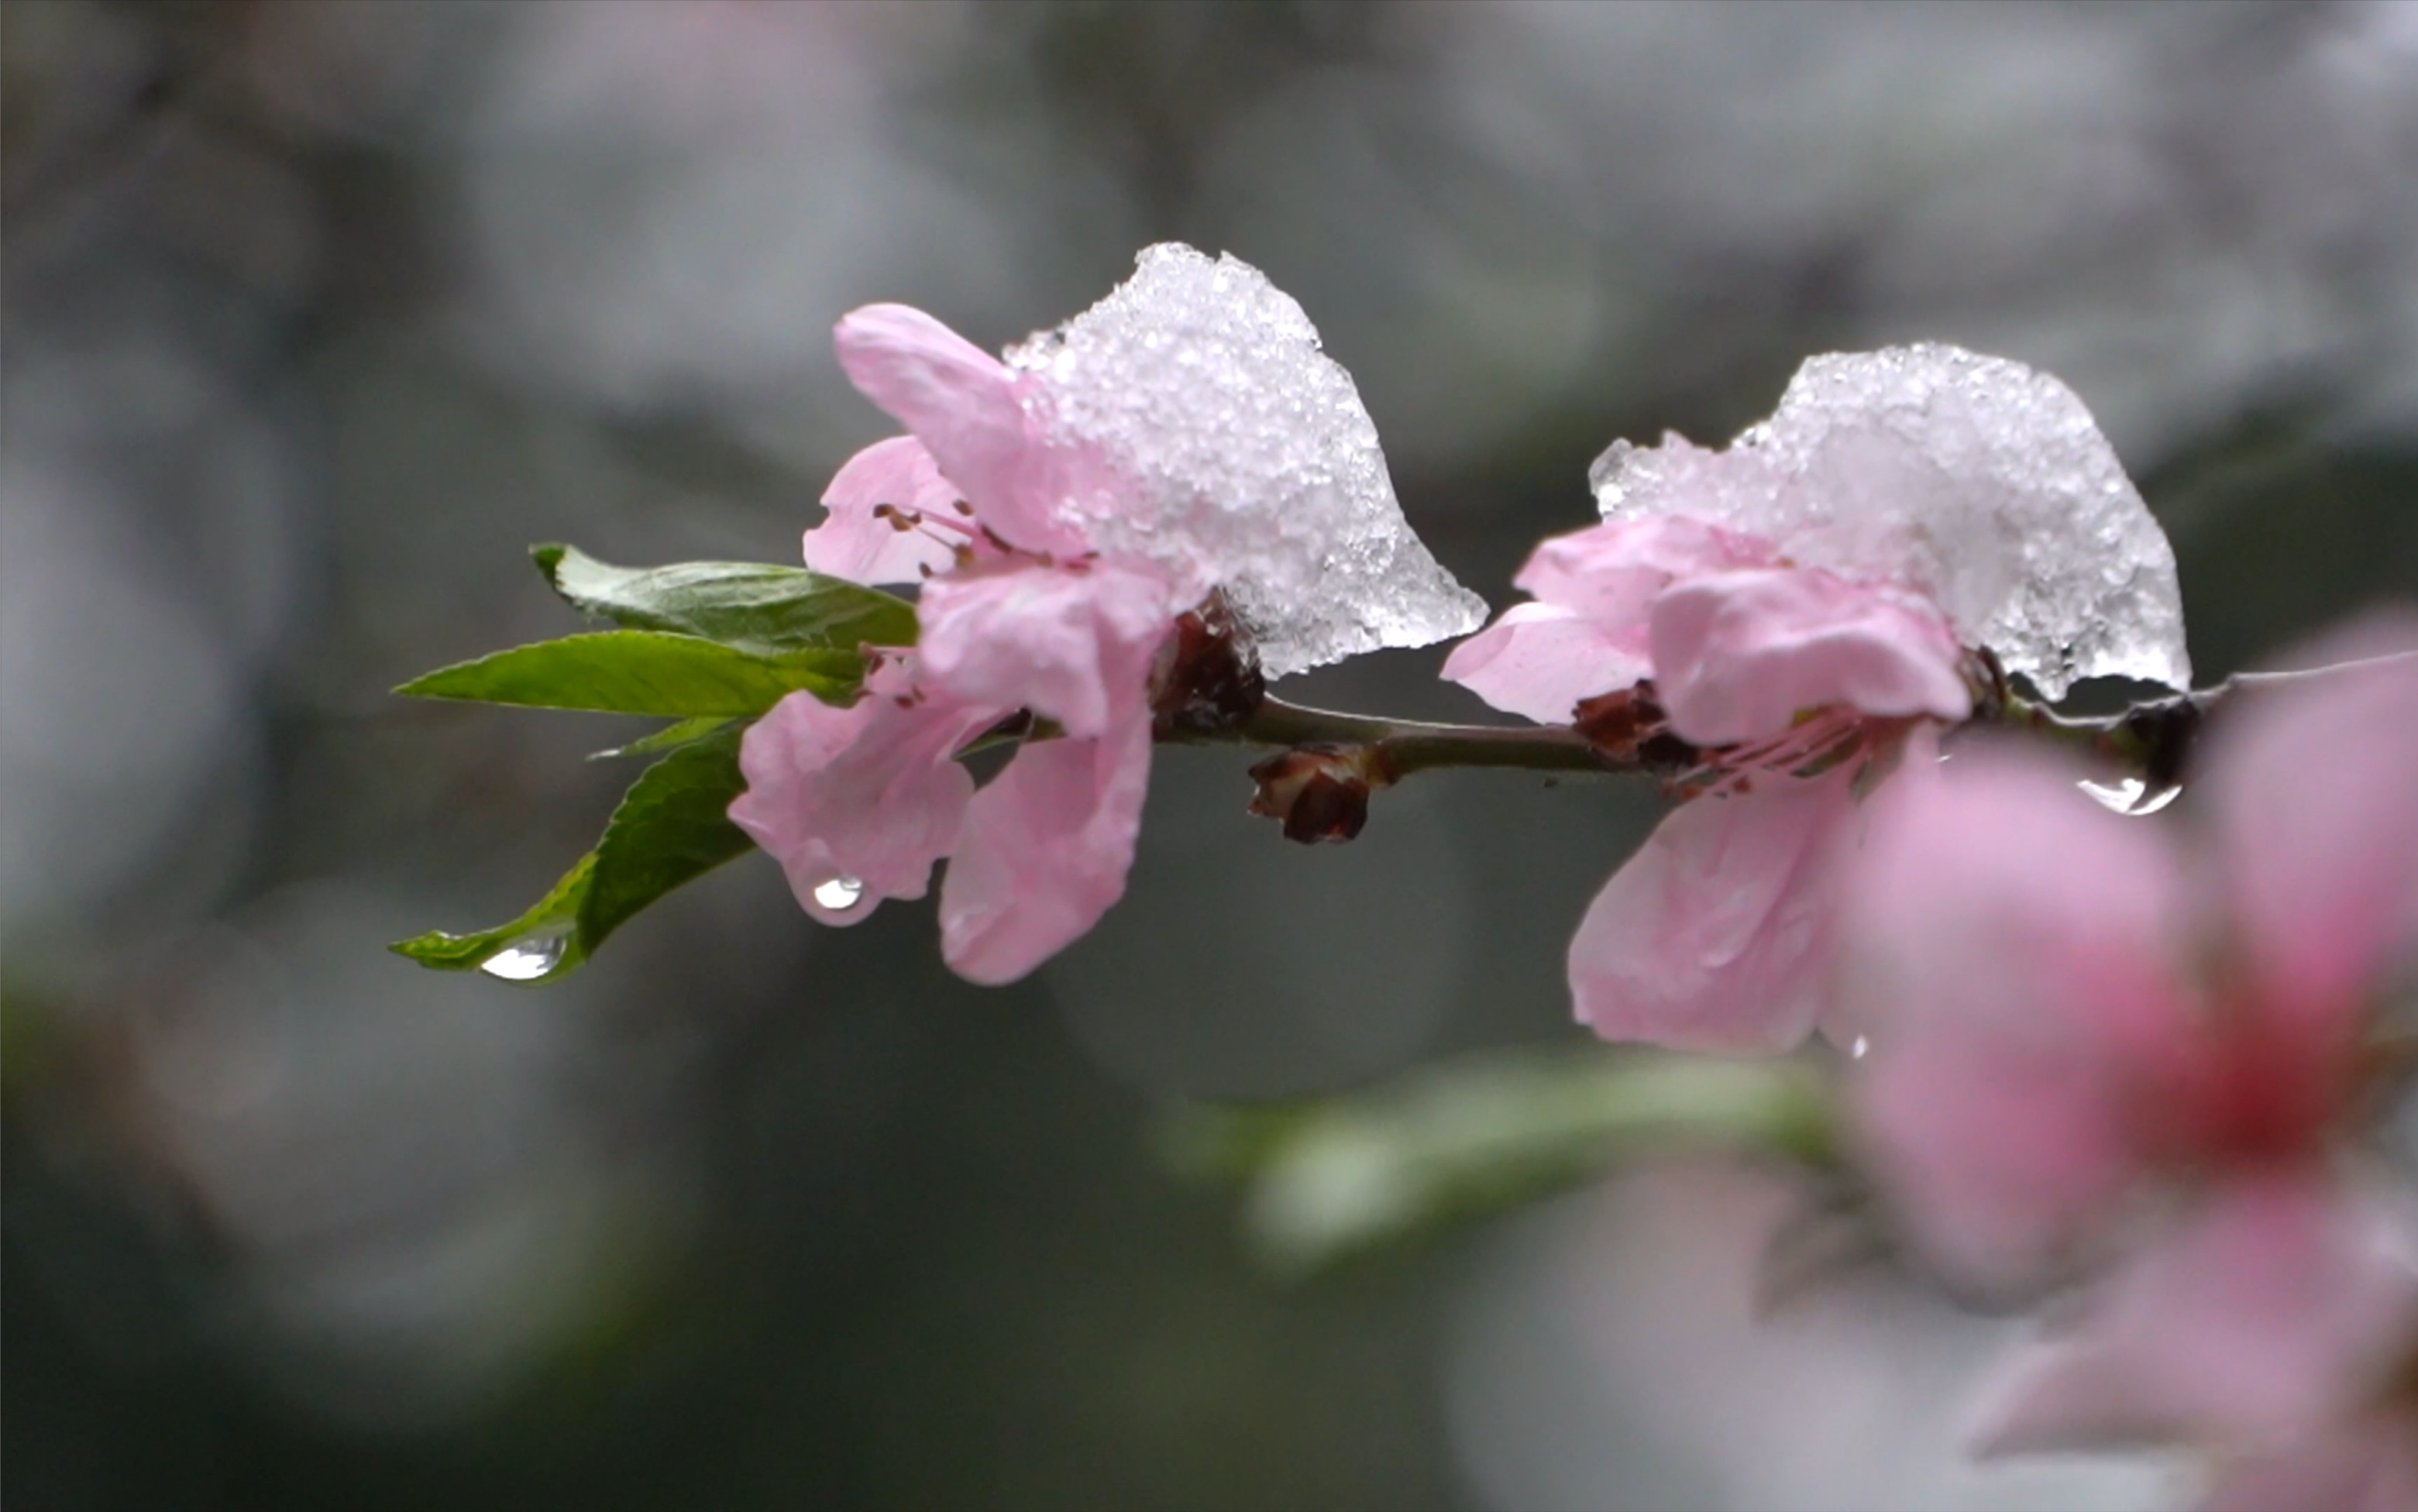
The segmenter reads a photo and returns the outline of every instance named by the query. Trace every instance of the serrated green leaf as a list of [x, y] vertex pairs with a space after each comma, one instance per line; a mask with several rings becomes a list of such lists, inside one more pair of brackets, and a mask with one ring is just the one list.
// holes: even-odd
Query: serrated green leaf
[[742, 731], [730, 728], [683, 745], [644, 771], [617, 806], [596, 848], [584, 857], [531, 909], [507, 924], [467, 936], [433, 931], [394, 943], [390, 948], [434, 970], [479, 970], [528, 985], [556, 980], [583, 963], [620, 924], [667, 893], [750, 848], [752, 841], [726, 817], [728, 804], [746, 787], [737, 760]]
[[532, 557], [554, 589], [577, 609], [630, 628], [678, 632], [767, 654], [816, 649], [852, 651], [865, 645], [902, 647], [915, 643], [917, 626], [913, 605], [889, 593], [806, 570], [768, 564], [702, 561], [643, 569], [623, 568], [597, 560], [566, 544], [551, 543], [532, 547]]
[[578, 913], [578, 935], [589, 953], [620, 924], [671, 890], [751, 848], [754, 842], [726, 816], [729, 804], [747, 786], [737, 762], [742, 731], [729, 730], [676, 750], [644, 772], [613, 814], [593, 855], [595, 865]]
[[1558, 1055], [1498, 1051], [1431, 1068], [1371, 1092], [1293, 1105], [1186, 1110], [1170, 1129], [1171, 1155], [1193, 1171], [1248, 1184], [1246, 1233], [1260, 1261], [1281, 1275], [1308, 1274], [1443, 1230], [1458, 1223], [1589, 1180], [1624, 1156], [1674, 1148], [1723, 1149], [1821, 1165], [1832, 1159], [1834, 1100], [1829, 1083], [1815, 1068], [1795, 1061], [1726, 1061], [1699, 1057], [1590, 1049]]
[[863, 675], [863, 660], [855, 650], [803, 649], [763, 655], [689, 635], [644, 630], [622, 630], [574, 636], [515, 648], [428, 673], [395, 689], [401, 695], [527, 706], [675, 716], [750, 716], [762, 713], [790, 693], [804, 690], [831, 702], [843, 701], [853, 693]]
[[731, 721], [722, 716], [700, 716], [682, 720], [621, 745], [590, 753], [587, 760], [601, 761], [633, 756], [661, 754], [701, 740], [725, 728]]

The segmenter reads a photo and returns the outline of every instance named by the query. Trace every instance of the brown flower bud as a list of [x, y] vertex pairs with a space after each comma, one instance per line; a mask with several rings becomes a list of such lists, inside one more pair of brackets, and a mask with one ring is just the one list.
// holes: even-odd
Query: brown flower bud
[[1659, 703], [1652, 680], [1642, 680], [1633, 686], [1580, 701], [1574, 710], [1573, 728], [1599, 751], [1617, 759], [1635, 760], [1647, 771], [1670, 775], [1691, 769], [1702, 761], [1702, 752], [1671, 731], [1666, 712]]
[[1152, 675], [1153, 706], [1157, 731], [1212, 734], [1235, 726], [1259, 708], [1264, 696], [1264, 681], [1247, 631], [1233, 618], [1221, 594], [1214, 594], [1198, 609], [1177, 618], [1175, 634], [1163, 646]]
[[1355, 837], [1365, 825], [1371, 785], [1366, 747], [1309, 746], [1281, 753], [1252, 767], [1249, 773], [1259, 785], [1248, 812], [1280, 819], [1286, 838], [1307, 844], [1347, 841]]

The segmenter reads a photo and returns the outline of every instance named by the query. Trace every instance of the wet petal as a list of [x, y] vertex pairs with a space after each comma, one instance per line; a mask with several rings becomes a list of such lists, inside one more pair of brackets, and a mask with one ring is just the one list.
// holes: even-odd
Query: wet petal
[[1569, 972], [1577, 1016], [1607, 1039], [1643, 1041], [1677, 1049], [1768, 1054], [1792, 1048], [1809, 1034], [1818, 1015], [1831, 905], [1826, 887], [1833, 846], [1854, 815], [1844, 773], [1814, 782], [1778, 780], [1745, 796], [1698, 799], [1672, 813], [1597, 895], [1569, 949]]
[[1569, 723], [1578, 701], [1630, 685], [1651, 674], [1642, 634], [1618, 638], [1591, 619], [1544, 602], [1516, 604], [1491, 626], [1454, 648], [1440, 675], [1471, 689], [1492, 706], [1545, 724]]
[[2187, 1222], [2135, 1255], [2059, 1336], [2019, 1356], [1984, 1423], [1979, 1446], [1990, 1454], [2270, 1435], [2319, 1428], [2360, 1406], [2380, 1386], [2383, 1369], [2418, 1341], [2418, 1275], [2403, 1221], [2347, 1192], [2321, 1169], [2312, 1168], [2239, 1179], [2218, 1186]]
[[1650, 641], [1659, 694], [1677, 733], [1698, 744], [1717, 745], [1784, 733], [1798, 712], [1837, 704], [1876, 716], [1934, 715], [1955, 722], [1970, 714], [1970, 699], [1958, 669], [1959, 649], [1940, 619], [1905, 603], [1820, 571], [1779, 569], [1720, 573], [1676, 583], [1653, 601]]
[[851, 312], [835, 327], [835, 345], [841, 365], [856, 387], [905, 425], [927, 448], [942, 474], [960, 487], [986, 527], [1011, 543], [1036, 552], [1079, 553], [1083, 542], [1051, 514], [1056, 496], [1052, 458], [1034, 437], [1018, 396], [1017, 381], [1004, 365], [924, 312], [896, 304], [876, 304]]
[[1126, 720], [1094, 739], [1066, 739], [1028, 743], [997, 779], [975, 795], [942, 887], [941, 909], [943, 955], [955, 971], [973, 982], [996, 985], [1020, 978], [1094, 926], [1124, 891], [1138, 836], [1152, 753], [1147, 714]]
[[821, 500], [829, 512], [825, 522], [804, 532], [804, 563], [815, 571], [866, 585], [919, 582], [926, 573], [950, 568], [955, 559], [948, 529], [903, 529], [874, 512], [879, 506], [951, 520], [964, 519], [955, 508], [961, 496], [956, 485], [941, 475], [928, 450], [911, 435], [879, 441], [855, 454], [835, 475]]
[[1515, 584], [1541, 601], [1596, 619], [1609, 627], [1643, 626], [1652, 598], [1675, 579], [1770, 565], [1776, 556], [1770, 543], [1681, 514], [1615, 521], [1543, 541], [1514, 579]]
[[970, 701], [1031, 709], [1058, 722], [1069, 735], [1080, 738], [1100, 734], [1127, 709], [1146, 701], [1149, 664], [1157, 647], [1172, 631], [1177, 607], [1168, 582], [1154, 573], [1102, 565], [1060, 567], [1017, 562], [949, 574], [929, 584], [921, 598], [919, 656], [926, 684]]
[[2238, 713], [2212, 732], [2201, 787], [2213, 805], [2239, 936], [2265, 1003], [2326, 1039], [2346, 1040], [2357, 1033], [2388, 972], [2418, 955], [2418, 780], [2411, 764], [2418, 748], [2418, 623], [2406, 618], [2373, 623], [2334, 642], [2326, 653], [2348, 658], [2405, 653], [2394, 660], [2288, 686], [2246, 690]]
[[1968, 748], [1925, 780], [1894, 782], [1872, 802], [1865, 841], [1844, 871], [1838, 935], [1840, 1013], [1872, 1042], [1856, 1083], [1858, 1120], [1871, 1166], [1929, 1251], [1971, 1281], [2020, 1284], [2058, 1256], [2141, 1171], [2135, 1093], [2196, 1047], [2198, 1031], [2167, 949], [2184, 938], [2183, 881], [2158, 831], [2104, 811], [2076, 790], [2069, 768], [2028, 748]]
[[1758, 564], [1769, 558], [1767, 545], [1684, 516], [1615, 522], [1547, 540], [1538, 547], [1514, 581], [1537, 599], [1507, 610], [1494, 624], [1461, 645], [1447, 661], [1442, 676], [1469, 687], [1495, 707], [1544, 723], [1566, 723], [1580, 700], [1623, 688], [1654, 675], [1648, 642], [1649, 606], [1676, 576]]
[[[922, 897], [933, 862], [952, 849], [973, 790], [972, 779], [952, 755], [965, 741], [1006, 711], [929, 699], [911, 708], [901, 707], [906, 673], [895, 665], [876, 674], [868, 695], [849, 709], [834, 709], [803, 693], [789, 695], [746, 730], [742, 741], [741, 766], [749, 788], [730, 804], [729, 817], [780, 863], [803, 908], [826, 924], [844, 924], [861, 920], [882, 899]], [[846, 879], [861, 884], [861, 895], [846, 909], [831, 909], [817, 898], [817, 890]]]

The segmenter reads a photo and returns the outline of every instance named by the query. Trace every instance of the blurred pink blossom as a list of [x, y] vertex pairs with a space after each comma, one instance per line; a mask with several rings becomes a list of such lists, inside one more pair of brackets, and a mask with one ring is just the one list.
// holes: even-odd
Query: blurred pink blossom
[[2418, 1507], [2418, 1405], [2403, 1403], [2397, 1412], [2380, 1413], [2284, 1446], [2242, 1456], [2225, 1467], [2203, 1505], [2203, 1512], [2309, 1512], [2319, 1507], [2334, 1512], [2411, 1512]]
[[[2211, 734], [2192, 795], [2201, 826], [2188, 834], [2105, 812], [2075, 790], [2079, 773], [2040, 750], [1982, 746], [1877, 802], [1865, 847], [1845, 876], [1839, 924], [1842, 1006], [1872, 1046], [1858, 1070], [1856, 1111], [1870, 1166], [1919, 1242], [1952, 1274], [1987, 1287], [2031, 1286], [2111, 1254], [2115, 1261], [2058, 1331], [2009, 1371], [1981, 1438], [1991, 1452], [2184, 1440], [2273, 1449], [2376, 1408], [2392, 1374], [2418, 1357], [2418, 1229], [2362, 1167], [2354, 1138], [2375, 1099], [2380, 1013], [2418, 948], [2418, 789], [2407, 764], [2418, 742], [2418, 658], [2402, 655], [2250, 689]], [[2241, 1482], [2219, 1505], [2286, 1505], [2240, 1487], [2334, 1471], [2288, 1457]], [[2406, 628], [2339, 647], [2372, 654], [2418, 645]], [[2369, 1485], [2409, 1487], [2408, 1464], [2378, 1459]]]
[[1859, 782], [1896, 763], [1921, 721], [1960, 722], [1972, 712], [1960, 649], [1941, 612], [1915, 589], [1789, 565], [1782, 543], [1679, 514], [1614, 521], [1543, 542], [1514, 581], [1536, 596], [1457, 649], [1443, 671], [1500, 708], [1548, 723], [1572, 720], [1584, 701], [1634, 688], [1660, 710], [1670, 733], [1705, 752], [1706, 765], [1681, 780], [1684, 802], [1596, 896], [1569, 947], [1569, 972], [1577, 1015], [1606, 1037], [1689, 1049], [1752, 1053], [1788, 1050], [1816, 1027], [1831, 910], [1829, 880], [1843, 836], [1851, 831]]
[[[842, 468], [824, 496], [830, 517], [805, 535], [804, 558], [812, 568], [867, 583], [925, 581], [916, 649], [887, 654], [867, 679], [865, 698], [844, 710], [793, 694], [745, 733], [741, 758], [750, 789], [731, 805], [731, 817], [780, 862], [803, 907], [826, 924], [854, 923], [883, 899], [921, 897], [934, 861], [952, 857], [940, 904], [943, 955], [959, 974], [985, 984], [1016, 980], [1091, 928], [1123, 893], [1138, 833], [1151, 756], [1150, 680], [1153, 660], [1200, 590], [1148, 561], [1100, 557], [1048, 508], [1086, 459], [1033, 435], [1007, 368], [918, 310], [881, 304], [851, 313], [835, 331], [840, 359], [853, 383], [913, 432], [866, 448]], [[1021, 710], [1056, 722], [1064, 737], [1023, 744], [995, 780], [979, 789], [956, 755], [973, 738]]]

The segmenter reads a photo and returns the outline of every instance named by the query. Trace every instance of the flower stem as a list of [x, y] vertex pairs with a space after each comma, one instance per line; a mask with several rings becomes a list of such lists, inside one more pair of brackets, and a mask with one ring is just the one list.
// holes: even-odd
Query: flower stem
[[1320, 746], [1356, 747], [1370, 752], [1373, 770], [1390, 783], [1418, 771], [1450, 767], [1492, 767], [1566, 773], [1620, 774], [1645, 770], [1638, 761], [1610, 756], [1567, 726], [1505, 726], [1437, 724], [1390, 719], [1313, 709], [1265, 696], [1248, 715], [1214, 731], [1177, 731], [1171, 738], [1188, 743], [1233, 743], [1293, 749]]
[[[1502, 768], [1561, 774], [1630, 774], [1656, 770], [1635, 756], [1613, 756], [1569, 726], [1434, 724], [1312, 709], [1263, 695], [1247, 712], [1208, 727], [1162, 728], [1160, 739], [1181, 743], [1249, 745], [1283, 749], [1330, 747], [1365, 751], [1370, 772], [1385, 786], [1420, 771], [1442, 768]], [[2296, 671], [2238, 674], [2210, 688], [2149, 699], [2110, 714], [2076, 717], [2010, 695], [1989, 719], [2089, 750], [2158, 787], [2180, 782], [2203, 725], [2241, 699], [2323, 678], [2418, 658], [2418, 652], [2404, 653]]]
[[2290, 671], [2237, 674], [2209, 688], [2146, 700], [2100, 717], [2061, 715], [2042, 705], [2009, 697], [2000, 717], [2003, 723], [2085, 748], [2142, 777], [2153, 788], [2180, 783], [2205, 724], [2243, 699], [2317, 680], [2418, 660], [2418, 652], [2398, 652], [2383, 656]]

